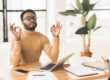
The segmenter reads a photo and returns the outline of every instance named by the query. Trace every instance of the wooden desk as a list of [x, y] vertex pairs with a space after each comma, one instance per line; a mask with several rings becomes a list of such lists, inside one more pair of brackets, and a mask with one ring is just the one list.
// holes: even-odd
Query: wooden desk
[[[33, 71], [29, 69], [31, 67], [39, 64], [41, 63], [33, 63], [35, 64], [31, 64], [26, 66], [14, 67], [12, 68], [8, 66], [6, 67], [7, 66], [3, 67], [2, 66], [2, 70], [3, 72], [0, 72], [0, 74], [4, 73], [2, 74], [4, 75], [0, 75], [0, 77], [4, 80], [26, 80], [27, 74], [22, 74], [14, 72], [14, 70], [18, 69], [22, 69], [30, 71]], [[53, 71], [54, 74], [57, 78], [59, 80], [73, 80], [75, 79], [71, 79], [73, 78], [70, 76], [75, 76], [71, 74], [62, 69], [60, 69], [58, 70]], [[109, 77], [110, 75], [110, 74], [105, 74], [105, 75], [91, 76], [82, 78], [76, 79], [75, 80], [91, 80], [102, 78]]]

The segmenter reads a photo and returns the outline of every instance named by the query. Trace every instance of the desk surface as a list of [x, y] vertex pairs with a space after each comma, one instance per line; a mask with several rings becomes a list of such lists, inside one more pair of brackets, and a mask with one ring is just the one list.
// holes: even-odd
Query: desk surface
[[[14, 67], [13, 68], [9, 66], [0, 67], [0, 77], [1, 79], [0, 80], [25, 80], [27, 76], [27, 74], [22, 74], [14, 72], [14, 70], [18, 69], [22, 69], [26, 70], [31, 71], [30, 68], [31, 67], [35, 66], [36, 65], [40, 64], [41, 63], [36, 63], [32, 64], [26, 66]], [[53, 73], [57, 78], [58, 80], [74, 80], [74, 79], [72, 79], [72, 77], [73, 75], [69, 73], [62, 69], [57, 70], [53, 71]], [[104, 75], [90, 76], [77, 79], [75, 79], [76, 80], [90, 80], [102, 78], [109, 77], [110, 75], [110, 74], [106, 74]]]
[[[27, 76], [27, 74], [25, 74], [25, 75], [14, 72], [15, 69], [20, 69], [29, 70], [30, 72], [30, 69], [29, 68], [39, 64], [41, 63], [36, 63], [25, 66], [18, 67], [14, 67], [12, 68], [10, 64], [9, 59], [7, 56], [9, 54], [5, 54], [5, 55], [2, 53], [4, 55], [0, 56], [1, 57], [0, 60], [0, 80], [25, 80]], [[59, 70], [53, 71], [53, 73], [57, 78], [59, 80], [74, 80], [73, 78], [74, 75], [65, 71], [66, 70], [61, 69]], [[110, 75], [110, 74], [105, 74], [105, 75], [91, 76], [81, 78], [75, 79], [76, 80], [92, 80], [102, 78], [109, 77]], [[73, 65], [75, 64], [79, 64], [75, 61], [84, 61], [81, 59], [80, 58], [78, 54], [75, 54], [71, 59], [73, 60], [70, 60]]]

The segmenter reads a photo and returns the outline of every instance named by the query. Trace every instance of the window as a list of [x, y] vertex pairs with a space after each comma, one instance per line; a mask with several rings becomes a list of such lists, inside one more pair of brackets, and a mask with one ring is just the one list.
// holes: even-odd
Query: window
[[0, 42], [3, 42], [3, 12], [0, 12]]
[[4, 41], [3, 40], [3, 7], [2, 2], [4, 1], [0, 0], [0, 42]]
[[4, 1], [0, 0], [0, 10], [4, 9], [3, 8], [2, 2]]
[[[0, 42], [5, 42], [9, 41], [12, 37], [12, 33], [10, 32], [9, 27], [10, 23], [14, 23], [15, 21], [15, 26], [17, 26], [24, 27], [21, 25], [20, 16], [21, 12], [24, 10], [28, 9], [32, 9], [36, 12], [38, 19], [38, 26], [36, 30], [45, 34], [46, 32], [45, 30], [46, 26], [46, 0], [2, 0], [4, 1], [0, 0], [0, 22], [1, 20], [0, 25]], [[3, 5], [7, 6], [6, 10], [4, 7], [2, 10]], [[5, 25], [2, 24], [4, 24], [4, 20], [6, 21]], [[5, 10], [7, 11], [3, 13], [3, 10]], [[3, 29], [3, 28], [5, 28], [4, 32]], [[3, 15], [6, 14], [5, 16]]]

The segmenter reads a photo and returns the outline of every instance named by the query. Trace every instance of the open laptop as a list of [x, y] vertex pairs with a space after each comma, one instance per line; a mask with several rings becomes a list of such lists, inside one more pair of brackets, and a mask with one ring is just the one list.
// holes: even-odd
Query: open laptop
[[52, 71], [62, 66], [74, 53], [72, 53], [67, 56], [58, 61], [55, 65], [55, 63], [50, 63], [45, 66], [39, 66], [39, 65], [31, 68], [31, 69], [36, 70], [42, 70], [46, 71], [44, 70], [48, 71]]

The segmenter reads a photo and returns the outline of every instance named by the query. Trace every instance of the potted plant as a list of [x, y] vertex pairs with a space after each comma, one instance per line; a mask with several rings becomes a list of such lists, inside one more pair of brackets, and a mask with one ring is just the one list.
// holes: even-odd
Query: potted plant
[[[92, 52], [90, 51], [90, 47], [91, 43], [90, 45], [91, 41], [91, 32], [92, 32], [100, 28], [102, 26], [96, 27], [98, 28], [95, 27], [96, 23], [96, 19], [97, 21], [96, 16], [94, 13], [87, 21], [87, 19], [88, 13], [92, 10], [93, 10], [94, 7], [96, 3], [92, 4], [90, 4], [90, 0], [82, 0], [82, 2], [81, 2], [78, 0], [76, 0], [76, 6], [78, 7], [72, 7], [75, 9], [71, 10], [67, 10], [63, 12], [58, 12], [62, 15], [67, 16], [71, 15], [72, 16], [77, 16], [75, 15], [79, 14], [83, 17], [81, 17], [81, 22], [82, 26], [74, 33], [82, 35], [83, 41], [83, 49], [80, 54], [82, 56], [86, 56], [91, 57], [92, 56]], [[88, 44], [86, 44], [86, 34], [88, 37]]]

